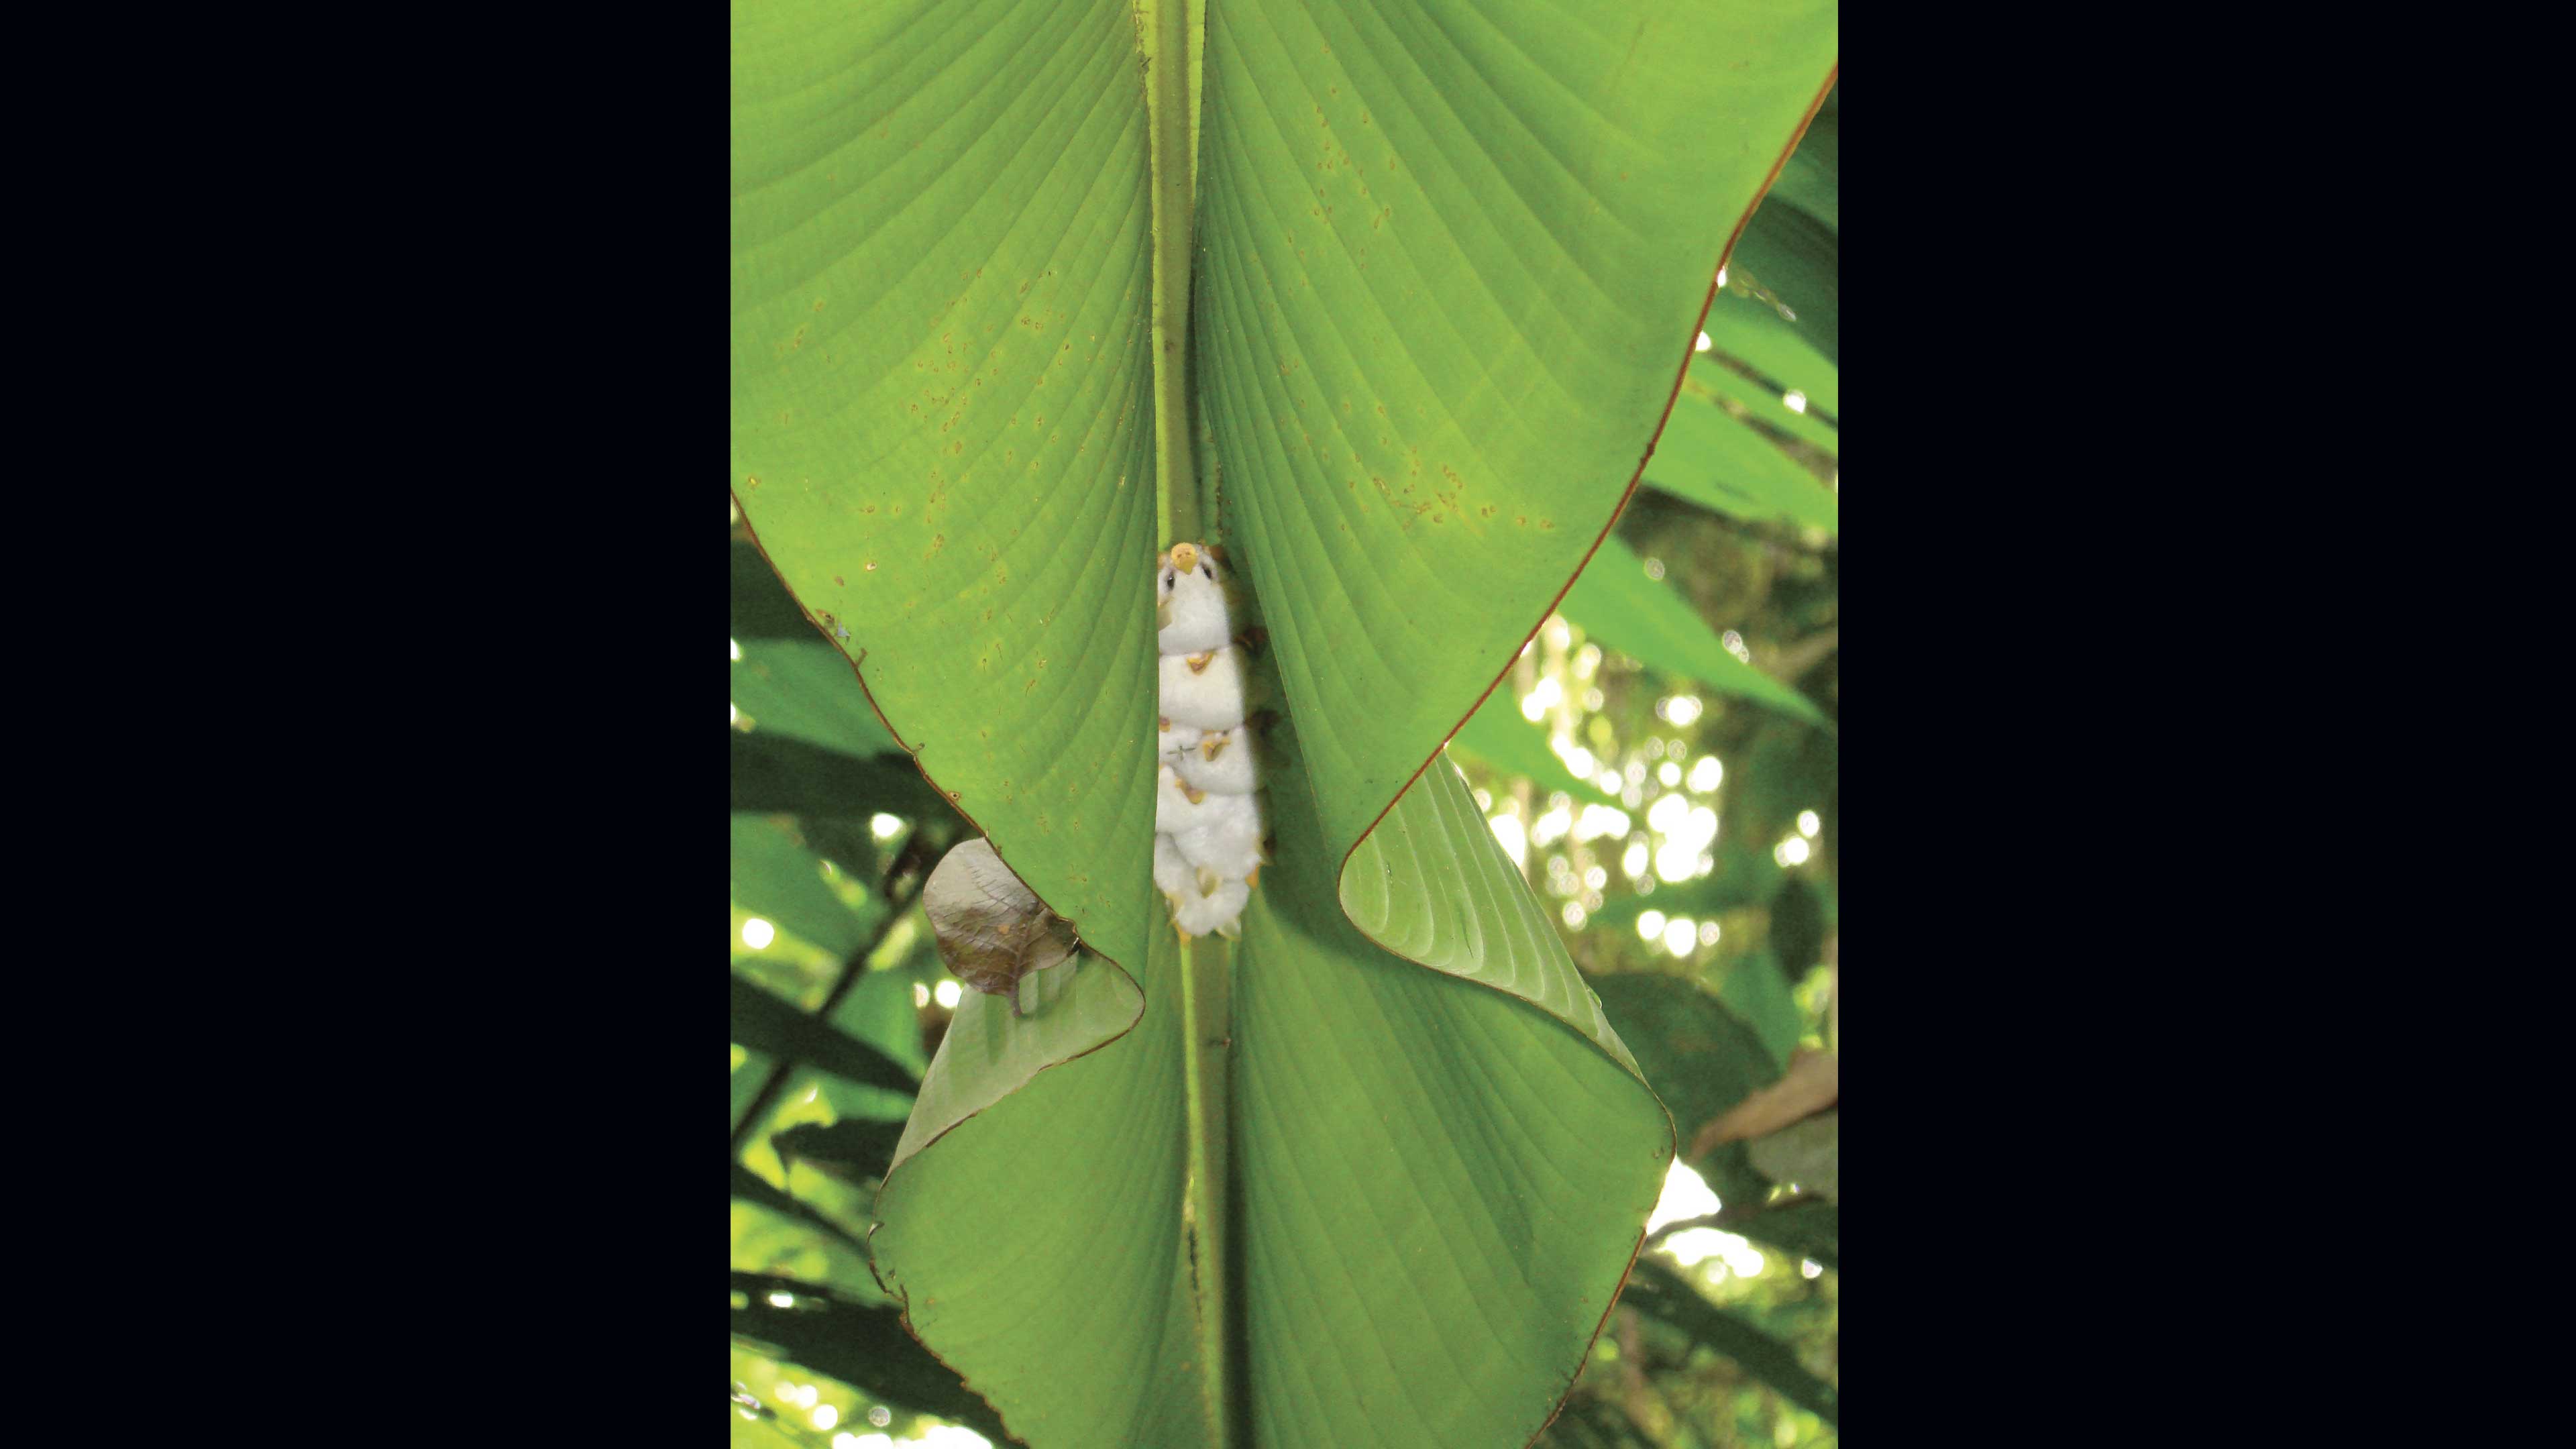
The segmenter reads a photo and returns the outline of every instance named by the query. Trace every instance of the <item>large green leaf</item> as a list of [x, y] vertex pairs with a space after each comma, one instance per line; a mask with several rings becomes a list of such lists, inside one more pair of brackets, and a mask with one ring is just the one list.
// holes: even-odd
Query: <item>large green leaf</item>
[[1150, 883], [1155, 515], [1152, 176], [1172, 177], [1186, 126], [1153, 126], [1124, 0], [737, 6], [734, 58], [733, 492], [762, 546], [931, 778], [1092, 950], [1041, 977], [1031, 1011], [970, 994], [940, 1048], [879, 1199], [875, 1262], [915, 1330], [1036, 1445], [1525, 1444], [1560, 1399], [1622, 1276], [1672, 1149], [1670, 1129], [1452, 770], [1423, 771], [1600, 540], [1650, 446], [1722, 251], [1832, 71], [1833, 8], [1802, 0], [1639, 16], [1619, 5], [1316, 12], [1274, 0], [1211, 6], [1204, 38], [1194, 284], [1187, 360], [1199, 443], [1195, 513], [1230, 549], [1268, 632], [1278, 725], [1273, 848], [1237, 949], [1174, 950]]

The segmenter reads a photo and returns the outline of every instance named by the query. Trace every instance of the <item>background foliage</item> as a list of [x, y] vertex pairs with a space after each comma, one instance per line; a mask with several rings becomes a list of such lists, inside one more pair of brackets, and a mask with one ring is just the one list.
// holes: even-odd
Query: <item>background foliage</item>
[[[1797, 1046], [1826, 1047], [1834, 921], [1838, 389], [1835, 376], [1836, 108], [1831, 98], [1741, 242], [1659, 449], [1616, 533], [1451, 750], [1495, 835], [1552, 910], [1562, 938], [1689, 1144], [1701, 1126], [1780, 1077]], [[1003, 1442], [1000, 1423], [899, 1326], [862, 1250], [873, 1188], [958, 999], [914, 903], [925, 869], [967, 828], [893, 746], [837, 649], [820, 639], [739, 530], [732, 549], [733, 1315], [736, 1443]], [[1831, 1443], [1838, 1258], [1832, 1197], [1766, 1175], [1748, 1144], [1684, 1151], [1646, 1255], [1546, 1444]]]

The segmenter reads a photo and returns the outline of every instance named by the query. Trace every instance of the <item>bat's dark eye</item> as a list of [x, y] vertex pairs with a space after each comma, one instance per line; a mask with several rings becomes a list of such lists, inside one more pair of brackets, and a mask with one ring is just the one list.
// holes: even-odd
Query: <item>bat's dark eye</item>
[[1162, 580], [1163, 587], [1167, 592], [1171, 590], [1175, 581], [1172, 577], [1167, 577]]

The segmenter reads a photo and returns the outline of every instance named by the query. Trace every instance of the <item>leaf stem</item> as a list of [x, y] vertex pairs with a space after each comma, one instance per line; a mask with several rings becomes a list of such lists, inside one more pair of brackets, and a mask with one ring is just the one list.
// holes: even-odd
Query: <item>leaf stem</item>
[[1202, 521], [1194, 468], [1187, 371], [1194, 206], [1192, 151], [1197, 91], [1188, 0], [1139, 0], [1151, 145], [1152, 311], [1157, 518], [1160, 544], [1201, 539]]
[[1183, 943], [1181, 951], [1188, 1174], [1184, 1207], [1198, 1331], [1195, 1357], [1200, 1366], [1200, 1385], [1214, 1447], [1233, 1443], [1228, 1280], [1231, 1268], [1227, 1214], [1229, 1179], [1230, 945], [1219, 937], [1201, 937]]

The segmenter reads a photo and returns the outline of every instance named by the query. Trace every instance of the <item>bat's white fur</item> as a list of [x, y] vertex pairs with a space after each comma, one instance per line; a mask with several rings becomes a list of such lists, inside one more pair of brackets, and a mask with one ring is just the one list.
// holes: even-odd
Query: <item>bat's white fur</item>
[[1171, 835], [1158, 833], [1155, 838], [1153, 875], [1157, 888], [1169, 898], [1186, 894], [1198, 894], [1199, 883], [1196, 870], [1180, 852]]
[[[1181, 545], [1161, 556], [1157, 573], [1158, 652], [1167, 655], [1200, 653], [1227, 645], [1233, 637], [1231, 610], [1213, 558], [1194, 545]], [[1189, 568], [1178, 567], [1174, 556], [1187, 548]]]
[[1252, 728], [1241, 724], [1230, 731], [1206, 733], [1196, 746], [1181, 751], [1172, 763], [1185, 784], [1211, 794], [1249, 795], [1260, 786], [1258, 747]]
[[1176, 847], [1190, 864], [1215, 871], [1221, 878], [1238, 879], [1248, 876], [1263, 862], [1260, 850], [1261, 820], [1255, 797], [1248, 795], [1208, 795], [1204, 798], [1187, 826], [1174, 834]]
[[1240, 651], [1227, 645], [1202, 654], [1164, 655], [1159, 662], [1160, 713], [1177, 723], [1205, 730], [1228, 730], [1242, 723], [1246, 713], [1246, 696]]
[[1217, 934], [1231, 938], [1238, 934], [1240, 915], [1249, 899], [1249, 886], [1241, 879], [1222, 880], [1211, 894], [1185, 893], [1174, 900], [1174, 921], [1179, 930], [1191, 935]]
[[1189, 799], [1189, 789], [1168, 763], [1158, 767], [1156, 806], [1156, 829], [1158, 834], [1175, 835], [1200, 823], [1204, 802]]

